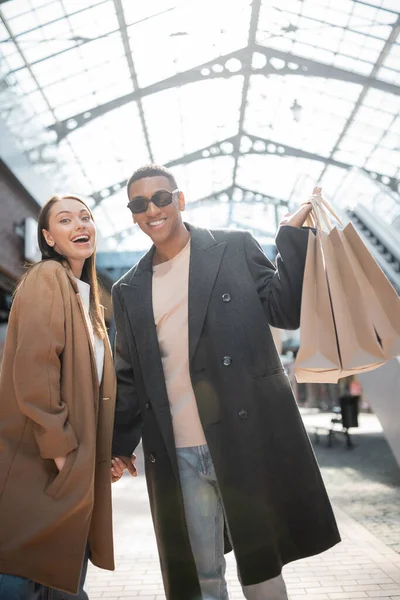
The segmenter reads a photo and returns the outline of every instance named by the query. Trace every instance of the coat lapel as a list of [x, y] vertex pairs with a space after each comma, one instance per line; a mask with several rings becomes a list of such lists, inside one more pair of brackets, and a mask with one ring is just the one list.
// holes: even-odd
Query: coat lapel
[[198, 229], [190, 225], [186, 224], [191, 234], [191, 252], [189, 278], [189, 360], [192, 361], [196, 348], [200, 338], [211, 294], [220, 266], [221, 262], [226, 246], [226, 242], [217, 243], [210, 231], [202, 229]]
[[152, 248], [143, 258], [128, 283], [121, 284], [121, 290], [127, 314], [133, 333], [140, 360], [143, 377], [147, 393], [153, 405], [169, 407], [165, 385], [162, 364], [154, 318], [152, 296], [152, 259], [154, 251]]
[[139, 356], [140, 366], [146, 393], [152, 405], [165, 445], [170, 456], [175, 475], [179, 477], [177, 466], [172, 421], [158, 341], [154, 318], [152, 298], [152, 258], [154, 250], [152, 248], [139, 264], [129, 283], [121, 284], [121, 291], [126, 311], [135, 341], [136, 348]]

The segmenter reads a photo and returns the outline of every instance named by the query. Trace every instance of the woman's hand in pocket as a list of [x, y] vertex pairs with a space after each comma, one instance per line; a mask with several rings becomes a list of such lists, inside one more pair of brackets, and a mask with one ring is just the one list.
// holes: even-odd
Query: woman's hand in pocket
[[65, 464], [66, 460], [66, 456], [62, 457], [60, 457], [54, 458], [54, 460], [58, 469], [59, 472], [61, 472]]

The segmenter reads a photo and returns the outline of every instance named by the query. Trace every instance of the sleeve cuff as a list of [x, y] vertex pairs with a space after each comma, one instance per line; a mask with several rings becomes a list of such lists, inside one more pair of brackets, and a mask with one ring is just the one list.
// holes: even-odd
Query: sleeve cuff
[[305, 239], [308, 240], [308, 233], [311, 228], [307, 227], [296, 227], [288, 225], [282, 225], [279, 229], [275, 240], [284, 239], [288, 237], [288, 236], [297, 240], [301, 240]]

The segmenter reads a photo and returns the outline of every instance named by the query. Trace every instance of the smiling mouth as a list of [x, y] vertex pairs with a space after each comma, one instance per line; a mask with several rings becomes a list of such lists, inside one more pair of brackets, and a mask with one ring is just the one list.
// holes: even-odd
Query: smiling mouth
[[90, 239], [88, 235], [83, 235], [73, 239], [72, 242], [76, 244], [82, 244], [87, 243], [91, 240]]
[[167, 218], [162, 218], [164, 219], [161, 219], [154, 221], [148, 223], [148, 226], [153, 228], [162, 226], [165, 223], [166, 219]]

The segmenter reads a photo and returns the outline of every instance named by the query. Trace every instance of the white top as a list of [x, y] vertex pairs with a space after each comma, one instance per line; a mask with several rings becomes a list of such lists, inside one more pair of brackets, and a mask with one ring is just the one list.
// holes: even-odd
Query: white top
[[90, 285], [83, 281], [76, 278], [77, 283], [84, 310], [91, 340], [94, 350], [99, 383], [101, 383], [103, 374], [104, 358], [104, 341], [94, 334], [93, 327], [89, 314], [90, 300]]
[[199, 416], [189, 370], [188, 327], [188, 289], [190, 254], [190, 240], [183, 250], [172, 259], [153, 267], [153, 284], [152, 295], [154, 316], [172, 420], [176, 448], [204, 445], [206, 442], [205, 437]]

